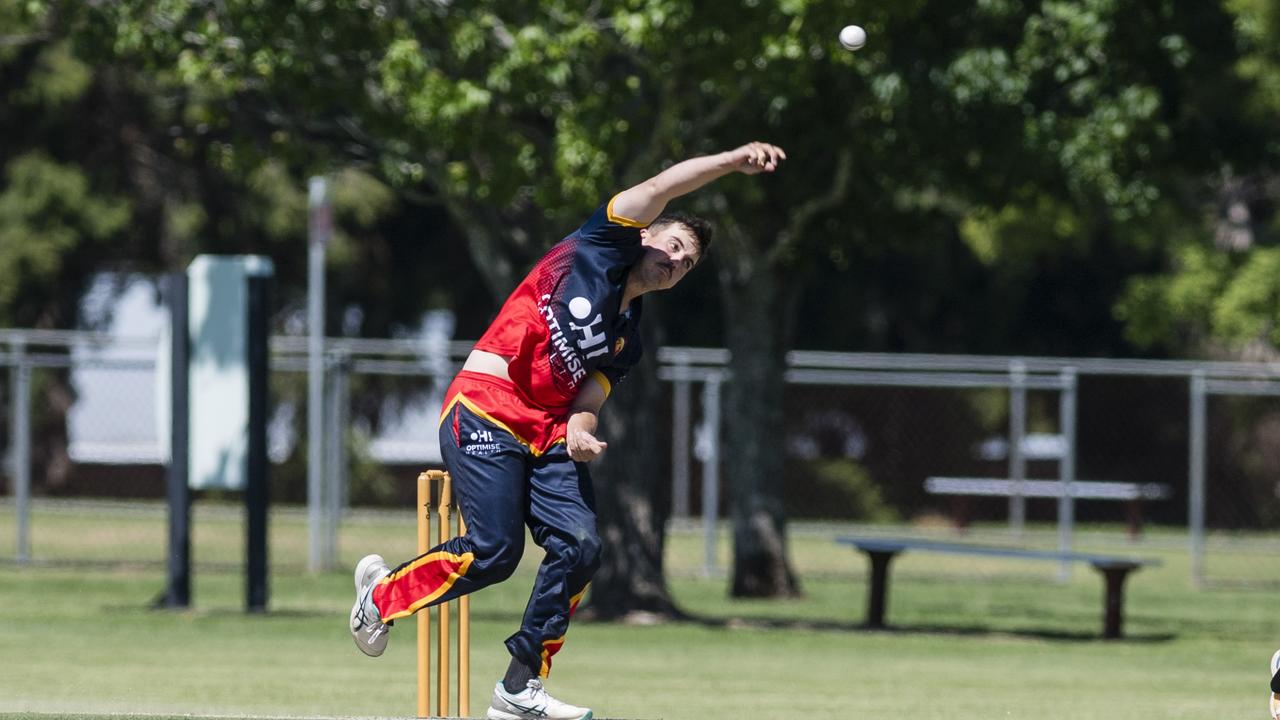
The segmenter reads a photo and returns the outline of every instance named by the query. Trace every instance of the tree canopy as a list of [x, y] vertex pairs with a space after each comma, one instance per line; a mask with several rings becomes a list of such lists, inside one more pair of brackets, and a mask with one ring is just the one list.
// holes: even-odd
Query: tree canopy
[[[342, 232], [331, 254], [335, 328], [344, 314], [360, 318], [351, 332], [387, 335], [429, 305], [447, 305], [465, 312], [459, 326], [475, 333], [532, 261], [610, 195], [679, 159], [761, 139], [784, 146], [792, 160], [775, 177], [726, 179], [680, 203], [713, 219], [720, 230], [709, 277], [671, 297], [668, 338], [734, 350], [728, 458], [737, 531], [734, 591], [766, 595], [795, 592], [782, 539], [780, 452], [756, 440], [779, 435], [783, 353], [793, 348], [1078, 354], [1270, 355], [1280, 338], [1280, 293], [1275, 289], [1280, 20], [1275, 0], [1185, 3], [1172, 0], [979, 0], [971, 5], [919, 0], [850, 8], [832, 0], [749, 0], [737, 3], [634, 0], [613, 5], [505, 0], [465, 3], [364, 0], [282, 3], [243, 0], [98, 3], [0, 2], [6, 37], [0, 45], [4, 178], [0, 193], [0, 272], [23, 279], [0, 289], [0, 322], [57, 325], [74, 324], [74, 292], [94, 269], [127, 259], [144, 267], [179, 267], [197, 251], [255, 250], [276, 255], [289, 305], [302, 297], [305, 177], [320, 172], [334, 177]], [[852, 19], [867, 27], [870, 41], [857, 54], [841, 50], [835, 33]]]

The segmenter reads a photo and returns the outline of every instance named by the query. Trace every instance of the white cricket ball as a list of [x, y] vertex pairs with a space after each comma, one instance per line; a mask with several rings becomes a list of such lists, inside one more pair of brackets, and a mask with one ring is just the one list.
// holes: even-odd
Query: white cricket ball
[[857, 25], [847, 25], [839, 32], [839, 41], [842, 46], [848, 50], [853, 51], [860, 49], [865, 44], [867, 37], [866, 31], [861, 27]]

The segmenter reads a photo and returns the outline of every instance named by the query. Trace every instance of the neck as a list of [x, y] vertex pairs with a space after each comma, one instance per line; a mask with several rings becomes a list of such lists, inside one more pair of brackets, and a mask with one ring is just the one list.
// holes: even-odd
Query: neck
[[640, 288], [633, 278], [628, 278], [620, 303], [619, 312], [625, 312], [629, 307], [632, 301], [644, 294], [644, 290]]

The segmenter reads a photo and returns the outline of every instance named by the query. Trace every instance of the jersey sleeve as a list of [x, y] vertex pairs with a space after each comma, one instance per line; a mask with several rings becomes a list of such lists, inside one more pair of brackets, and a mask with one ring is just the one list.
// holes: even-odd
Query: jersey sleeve
[[600, 384], [605, 391], [607, 397], [612, 391], [615, 386], [623, 380], [629, 371], [643, 357], [643, 349], [638, 334], [634, 334], [627, 338], [626, 343], [622, 351], [607, 365], [599, 367], [592, 373], [591, 379]]
[[594, 244], [610, 246], [627, 245], [638, 245], [640, 241], [640, 229], [646, 226], [632, 219], [613, 214], [612, 209], [616, 196], [596, 210], [580, 228], [579, 237]]

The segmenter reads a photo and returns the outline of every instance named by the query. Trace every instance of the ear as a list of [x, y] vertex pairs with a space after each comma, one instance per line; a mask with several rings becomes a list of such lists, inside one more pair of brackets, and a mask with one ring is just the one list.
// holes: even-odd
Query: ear
[[641, 241], [643, 242], [647, 240], [650, 234], [648, 226], [640, 229], [640, 233]]

